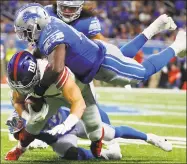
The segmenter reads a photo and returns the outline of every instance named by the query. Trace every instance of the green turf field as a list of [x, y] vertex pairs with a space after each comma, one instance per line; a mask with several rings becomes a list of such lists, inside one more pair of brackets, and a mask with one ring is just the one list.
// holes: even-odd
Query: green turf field
[[[109, 89], [107, 90], [103, 90], [97, 89], [99, 103], [110, 106], [113, 105], [121, 107], [126, 107], [130, 109], [123, 114], [110, 113], [110, 118], [113, 125], [126, 125], [131, 126], [140, 130], [147, 133], [151, 132], [159, 135], [164, 136], [173, 143], [173, 152], [165, 152], [151, 145], [146, 144], [140, 141], [134, 142], [134, 140], [126, 140], [120, 141], [123, 157], [121, 161], [101, 161], [95, 160], [82, 162], [72, 161], [63, 161], [57, 157], [55, 153], [49, 148], [41, 150], [42, 149], [29, 150], [20, 158], [18, 162], [8, 162], [3, 159], [7, 151], [11, 149], [17, 143], [8, 140], [8, 135], [6, 126], [4, 124], [8, 116], [8, 112], [1, 112], [1, 163], [14, 163], [18, 164], [23, 163], [35, 163], [39, 164], [44, 163], [73, 163], [119, 163], [151, 163], [155, 164], [160, 163], [186, 163], [186, 94], [177, 92], [175, 93], [165, 92], [167, 93], [147, 92], [136, 92], [120, 90], [113, 90]], [[1, 97], [2, 103], [8, 103], [9, 94], [9, 90], [5, 88], [2, 88], [1, 93]], [[81, 145], [89, 149], [88, 145]], [[124, 108], [119, 108], [122, 110]]]

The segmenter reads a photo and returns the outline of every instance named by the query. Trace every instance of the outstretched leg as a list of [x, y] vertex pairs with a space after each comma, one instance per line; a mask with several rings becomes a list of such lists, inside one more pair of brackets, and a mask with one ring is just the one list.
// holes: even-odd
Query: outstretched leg
[[137, 36], [132, 40], [125, 45], [120, 48], [121, 51], [124, 56], [132, 58], [136, 55], [138, 51], [142, 48], [145, 43], [155, 35], [165, 30], [175, 30], [176, 28], [176, 26], [171, 17], [169, 17], [165, 14], [164, 14], [159, 17], [150, 25], [140, 34]]
[[133, 59], [125, 57], [117, 47], [113, 45], [105, 43], [103, 43], [108, 51], [108, 55], [106, 55], [104, 60], [97, 74], [96, 73], [95, 79], [107, 82], [107, 83], [111, 83], [115, 85], [119, 85], [123, 86], [130, 83], [138, 83], [138, 82], [146, 80], [155, 73], [159, 71], [165, 66], [166, 66], [171, 59], [176, 56], [181, 52], [186, 50], [186, 32], [184, 31], [179, 31], [175, 40], [172, 45], [161, 52], [160, 53], [149, 56], [142, 64], [142, 65], [137, 62]]

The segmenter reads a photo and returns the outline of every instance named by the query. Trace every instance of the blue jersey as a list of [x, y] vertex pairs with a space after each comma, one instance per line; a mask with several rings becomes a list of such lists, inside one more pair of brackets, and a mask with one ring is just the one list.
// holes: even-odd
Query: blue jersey
[[48, 121], [43, 129], [43, 130], [47, 131], [45, 130], [50, 130], [54, 128], [54, 127], [63, 123], [66, 119], [70, 113], [70, 112], [69, 108], [63, 107], [61, 107], [56, 114], [51, 117]]
[[[85, 18], [80, 18], [68, 24], [70, 25], [80, 32], [81, 32], [85, 35], [90, 38], [90, 37], [94, 36], [99, 33], [101, 32], [101, 26], [99, 21], [97, 17], [89, 17]], [[52, 5], [48, 5], [46, 6], [45, 7], [45, 8], [48, 12], [50, 16], [52, 16], [56, 17], [60, 19], [54, 10], [53, 6]]]
[[68, 66], [75, 75], [77, 79], [84, 83], [88, 83], [92, 81], [95, 75], [99, 69], [100, 65], [104, 59], [104, 58], [106, 54], [106, 49], [104, 45], [100, 42], [96, 41], [92, 41], [85, 36], [84, 34], [79, 32], [75, 29], [70, 26], [59, 19], [54, 17], [51, 17], [51, 21], [45, 27], [41, 32], [39, 39], [39, 41], [37, 45], [41, 53], [47, 56], [55, 49], [55, 47], [61, 44], [65, 44], [66, 46], [66, 55], [65, 62], [66, 66]]

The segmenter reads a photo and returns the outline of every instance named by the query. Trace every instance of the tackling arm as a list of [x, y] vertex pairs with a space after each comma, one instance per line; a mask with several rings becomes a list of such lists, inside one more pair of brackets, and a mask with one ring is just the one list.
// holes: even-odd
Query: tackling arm
[[[44, 96], [43, 95], [50, 85], [56, 82], [56, 81], [60, 75], [60, 73], [64, 70], [65, 52], [65, 45], [63, 44], [61, 44], [57, 46], [48, 57], [49, 64], [47, 66], [42, 79], [39, 87], [35, 89], [37, 94], [40, 96]], [[37, 92], [38, 89], [39, 92]]]

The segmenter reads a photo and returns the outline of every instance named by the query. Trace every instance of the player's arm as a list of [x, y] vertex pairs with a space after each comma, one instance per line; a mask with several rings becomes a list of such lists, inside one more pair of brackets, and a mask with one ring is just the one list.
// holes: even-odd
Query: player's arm
[[[39, 89], [38, 90], [40, 90], [40, 93], [35, 92], [37, 94], [41, 96], [42, 96], [50, 85], [56, 82], [57, 79], [63, 71], [65, 64], [64, 65], [65, 59], [65, 55], [66, 51], [65, 48], [65, 44], [61, 44], [57, 46], [56, 46], [52, 52], [48, 57], [49, 64], [47, 66], [42, 79], [40, 83], [41, 88]], [[37, 91], [37, 89], [35, 90]]]
[[63, 134], [69, 131], [73, 128], [73, 126], [77, 124], [79, 120], [82, 116], [86, 107], [85, 103], [80, 90], [76, 83], [74, 81], [69, 74], [67, 67], [65, 67], [63, 71], [60, 75], [55, 83], [57, 88], [62, 91], [63, 95], [67, 101], [71, 104], [70, 113], [70, 114], [62, 124], [58, 125], [48, 132], [53, 135], [59, 134]]
[[79, 88], [75, 82], [72, 78], [73, 77], [69, 76], [63, 87], [62, 91], [65, 98], [71, 105], [70, 114], [72, 114], [76, 116], [79, 120], [82, 116], [86, 107], [85, 102], [83, 98], [82, 94]]
[[101, 33], [99, 33], [95, 35], [90, 37], [90, 39], [94, 40], [95, 39], [106, 41], [108, 41], [108, 39], [104, 37]]
[[92, 21], [90, 22], [89, 23], [88, 30], [88, 34], [89, 38], [93, 40], [96, 39], [106, 41], [108, 41], [108, 39], [104, 37], [101, 33], [101, 25], [97, 17], [93, 17], [87, 20]]
[[16, 91], [13, 91], [12, 94], [12, 104], [14, 108], [17, 112], [19, 116], [20, 116], [26, 120], [30, 119], [29, 118], [29, 114], [28, 113], [25, 109], [25, 100], [26, 96], [21, 94]]
[[67, 101], [71, 104], [70, 113], [70, 114], [64, 122], [64, 124], [66, 128], [67, 131], [71, 130], [74, 125], [76, 125], [79, 120], [82, 116], [86, 107], [86, 105], [81, 93], [80, 89], [79, 88], [73, 79], [69, 76], [62, 89], [63, 93], [64, 96]]

